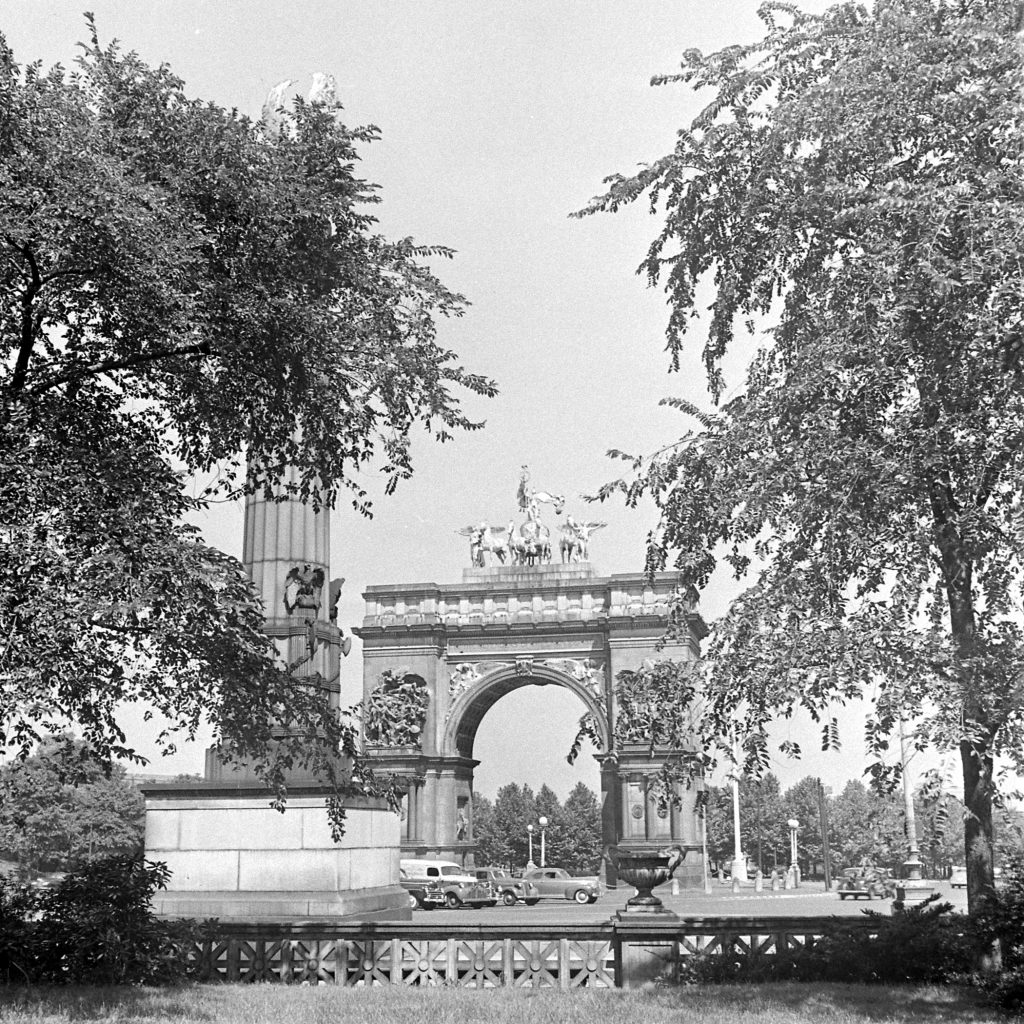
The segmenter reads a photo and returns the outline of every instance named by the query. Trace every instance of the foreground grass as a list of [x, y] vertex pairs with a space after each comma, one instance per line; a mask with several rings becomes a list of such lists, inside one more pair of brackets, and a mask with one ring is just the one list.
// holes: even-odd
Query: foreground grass
[[971, 1022], [997, 1024], [997, 1014], [981, 1005], [973, 993], [955, 988], [776, 984], [647, 989], [643, 991], [578, 990], [568, 993], [550, 990], [477, 990], [406, 988], [352, 989], [269, 986], [196, 985], [177, 989], [77, 988], [0, 988], [0, 1020], [7, 1024], [58, 1024], [97, 1021], [133, 1024], [190, 1024], [201, 1021], [222, 1024], [452, 1024], [703, 1024], [888, 1024], [892, 1022]]

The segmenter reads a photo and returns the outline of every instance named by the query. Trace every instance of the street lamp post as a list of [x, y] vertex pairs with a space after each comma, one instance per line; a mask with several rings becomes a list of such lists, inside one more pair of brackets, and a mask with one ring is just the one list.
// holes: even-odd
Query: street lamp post
[[896, 890], [896, 897], [902, 901], [925, 899], [932, 893], [932, 885], [923, 879], [917, 836], [916, 818], [913, 797], [913, 788], [909, 773], [909, 763], [913, 755], [911, 740], [906, 734], [902, 717], [899, 722], [899, 735], [901, 747], [901, 760], [906, 819], [906, 830], [909, 848], [907, 859], [904, 863], [904, 878]]
[[746, 882], [748, 878], [746, 868], [746, 858], [742, 850], [742, 846], [740, 826], [739, 789], [737, 776], [733, 774], [731, 781], [733, 804], [734, 852], [731, 872], [732, 878], [740, 882]]
[[534, 827], [531, 823], [526, 826], [528, 834], [529, 851], [528, 862], [528, 867], [533, 867], [533, 837]]
[[546, 853], [545, 842], [546, 828], [548, 824], [548, 819], [544, 816], [539, 817], [540, 835], [540, 865], [542, 868], [546, 866]]
[[794, 818], [790, 818], [787, 823], [790, 831], [790, 861], [795, 883], [799, 882], [798, 852], [797, 847], [797, 836], [800, 825], [799, 821]]

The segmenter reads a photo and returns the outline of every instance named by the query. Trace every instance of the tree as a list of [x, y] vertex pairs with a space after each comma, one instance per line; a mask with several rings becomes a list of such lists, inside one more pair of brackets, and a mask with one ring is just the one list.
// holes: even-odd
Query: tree
[[783, 805], [778, 778], [770, 772], [759, 779], [740, 779], [739, 794], [741, 813], [741, 829], [744, 851], [754, 856], [762, 872], [768, 868], [767, 854], [772, 854], [771, 867], [776, 867], [779, 862], [779, 853], [787, 851], [788, 831], [786, 825], [787, 813]]
[[511, 857], [509, 848], [502, 833], [497, 828], [494, 804], [481, 794], [473, 792], [473, 836], [477, 844], [475, 855], [476, 862], [482, 866], [493, 865], [497, 866], [511, 864]]
[[935, 796], [924, 785], [915, 792], [915, 813], [919, 845], [922, 857], [931, 863], [930, 877], [943, 877], [952, 866], [962, 864], [963, 848], [962, 840], [965, 809], [962, 801], [952, 794], [944, 791]]
[[[871, 791], [860, 780], [851, 780], [831, 802], [829, 813], [831, 847], [838, 866], [856, 866], [866, 857], [878, 865], [895, 868], [904, 861], [906, 852], [905, 817], [900, 800], [891, 794], [881, 794]], [[925, 847], [923, 835], [920, 843]]]
[[819, 820], [818, 779], [808, 775], [786, 790], [782, 797], [782, 804], [785, 820], [796, 819], [800, 824], [798, 832], [798, 858], [803, 860], [807, 865], [807, 870], [812, 871], [815, 864], [822, 862], [823, 850]]
[[108, 776], [87, 745], [68, 736], [43, 742], [35, 755], [0, 767], [0, 849], [14, 857], [24, 870], [76, 870], [95, 859], [117, 853], [133, 853], [142, 846], [144, 806], [143, 797], [127, 778], [125, 768], [116, 765]]
[[[652, 284], [664, 281], [669, 298], [668, 347], [676, 368], [706, 281], [715, 292], [703, 356], [715, 402], [725, 393], [721, 359], [735, 348], [737, 326], [771, 323], [747, 371], [745, 391], [710, 414], [678, 399], [669, 402], [697, 419], [697, 427], [649, 458], [633, 458], [633, 476], [607, 485], [602, 497], [621, 489], [631, 504], [650, 492], [662, 515], [647, 552], [650, 569], [675, 564], [685, 585], [703, 587], [720, 562], [753, 582], [716, 627], [709, 646], [708, 733], [724, 732], [737, 715], [745, 722], [747, 770], [764, 770], [767, 723], [803, 707], [820, 721], [825, 748], [840, 742], [831, 706], [864, 693], [877, 694], [866, 738], [880, 757], [901, 718], [916, 720], [915, 742], [960, 751], [967, 811], [965, 837], [970, 907], [992, 883], [992, 810], [995, 756], [1021, 759], [1022, 729], [1020, 570], [1024, 551], [1019, 484], [1024, 458], [1023, 161], [1020, 96], [1024, 77], [1016, 37], [1018, 5], [1010, 0], [878, 0], [871, 9], [843, 2], [817, 18], [773, 2], [760, 8], [768, 32], [762, 40], [710, 54], [686, 51], [680, 73], [655, 79], [709, 91], [709, 103], [668, 154], [630, 177], [617, 176], [585, 212], [614, 210], [645, 195], [665, 221], [642, 266]], [[900, 772], [878, 761], [877, 777], [890, 784]]]
[[[0, 344], [4, 358], [0, 375], [0, 633], [0, 727], [4, 749], [26, 758], [40, 738], [73, 723], [99, 758], [139, 758], [116, 726], [121, 703], [143, 701], [170, 722], [160, 741], [165, 750], [209, 718], [222, 750], [250, 763], [282, 795], [286, 769], [300, 763], [322, 771], [343, 787], [335, 756], [339, 748], [356, 764], [352, 786], [364, 788], [353, 723], [339, 720], [320, 688], [294, 685], [262, 631], [262, 611], [238, 562], [204, 544], [185, 520], [212, 499], [272, 488], [287, 467], [290, 490], [316, 506], [331, 506], [346, 491], [359, 511], [371, 511], [359, 473], [379, 464], [392, 488], [411, 473], [410, 442], [418, 424], [439, 440], [479, 425], [462, 412], [455, 390], [491, 396], [493, 384], [462, 369], [436, 341], [436, 319], [460, 314], [464, 304], [427, 269], [426, 259], [451, 253], [379, 236], [367, 209], [379, 197], [355, 172], [359, 147], [377, 138], [376, 128], [348, 128], [331, 96], [271, 111], [270, 126], [187, 96], [178, 77], [99, 41], [93, 31], [74, 72], [19, 65], [0, 37]], [[183, 485], [185, 472], [215, 478], [196, 495]], [[269, 742], [281, 721], [293, 728]]]
[[[545, 864], [561, 865], [565, 853], [564, 838], [565, 840], [562, 806], [555, 792], [545, 783], [539, 789], [534, 799], [534, 813], [531, 821], [535, 829], [535, 839], [539, 844], [540, 836], [539, 818], [545, 817], [547, 821], [544, 838], [545, 848]], [[537, 863], [541, 860], [538, 846], [535, 856]]]
[[[525, 866], [529, 858], [529, 839], [526, 825], [532, 824], [536, 827], [535, 810], [535, 798], [531, 788], [524, 784], [521, 789], [516, 783], [509, 783], [498, 790], [494, 806], [495, 830], [501, 838], [508, 852], [507, 862], [513, 867]], [[539, 862], [539, 848], [535, 842], [534, 857]]]
[[707, 786], [706, 791], [706, 800], [704, 807], [708, 859], [719, 867], [732, 861], [734, 850], [732, 794], [730, 787]]
[[557, 861], [553, 854], [550, 861], [563, 867], [572, 874], [592, 875], [600, 872], [602, 857], [602, 831], [601, 808], [596, 794], [582, 782], [578, 782], [566, 799], [561, 811], [560, 820], [562, 833]]

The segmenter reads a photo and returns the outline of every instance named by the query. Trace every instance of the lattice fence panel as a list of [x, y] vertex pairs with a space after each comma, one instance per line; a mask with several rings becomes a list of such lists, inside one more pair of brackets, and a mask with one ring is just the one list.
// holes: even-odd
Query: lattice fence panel
[[506, 941], [501, 939], [491, 940], [480, 940], [452, 940], [453, 950], [449, 982], [460, 986], [482, 988], [501, 987], [505, 982], [504, 967]]
[[392, 947], [397, 940], [379, 939], [370, 939], [347, 942], [347, 954], [345, 961], [343, 984], [356, 987], [369, 987], [392, 984]]
[[510, 951], [510, 963], [506, 961], [506, 971], [511, 973], [513, 987], [559, 987], [561, 943], [559, 939], [543, 940], [512, 941]]
[[594, 987], [609, 988], [614, 987], [614, 951], [611, 941], [574, 941], [563, 939], [565, 946], [560, 978], [563, 987]]
[[449, 940], [424, 940], [420, 941], [398, 940], [397, 954], [395, 958], [398, 968], [398, 980], [403, 984], [413, 986], [437, 986], [446, 984], [448, 980]]

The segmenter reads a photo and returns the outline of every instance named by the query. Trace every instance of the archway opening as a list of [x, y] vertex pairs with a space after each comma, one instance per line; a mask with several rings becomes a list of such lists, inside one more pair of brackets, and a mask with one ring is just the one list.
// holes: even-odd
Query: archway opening
[[591, 740], [584, 737], [572, 765], [566, 759], [577, 735], [580, 718], [589, 711], [577, 693], [553, 682], [543, 686], [533, 681], [492, 693], [465, 715], [460, 745], [477, 763], [473, 779], [473, 826], [477, 865], [497, 863], [515, 869], [543, 865], [565, 867], [573, 874], [598, 875], [602, 845], [602, 783], [600, 766], [594, 755], [601, 753]]

